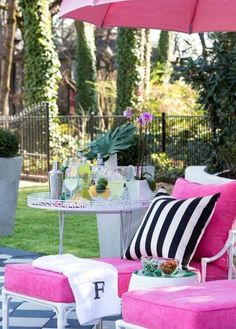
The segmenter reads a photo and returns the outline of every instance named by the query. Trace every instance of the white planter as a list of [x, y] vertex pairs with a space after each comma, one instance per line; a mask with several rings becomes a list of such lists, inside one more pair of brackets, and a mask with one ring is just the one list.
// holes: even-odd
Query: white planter
[[214, 174], [210, 174], [205, 171], [206, 170], [206, 166], [190, 166], [185, 169], [185, 178], [190, 181], [202, 184], [217, 184], [226, 183], [234, 180], [231, 179], [217, 176]]
[[127, 186], [129, 190], [131, 200], [149, 200], [152, 198], [153, 194], [153, 193], [150, 188], [148, 183], [147, 180], [131, 180], [133, 181], [127, 182]]
[[110, 155], [108, 159], [105, 163], [105, 166], [111, 169], [113, 169], [117, 167], [118, 166], [117, 159], [117, 155], [116, 153], [111, 155]]
[[0, 158], [0, 236], [4, 236], [9, 235], [12, 233], [14, 227], [17, 202], [19, 185], [21, 169], [22, 161], [22, 157], [15, 157], [11, 158]]

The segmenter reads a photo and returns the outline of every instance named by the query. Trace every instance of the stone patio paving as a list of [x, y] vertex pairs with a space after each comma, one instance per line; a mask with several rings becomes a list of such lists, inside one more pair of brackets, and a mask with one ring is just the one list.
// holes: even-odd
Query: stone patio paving
[[[56, 328], [56, 320], [55, 313], [49, 308], [37, 305], [33, 303], [23, 302], [19, 302], [19, 300], [13, 300], [10, 304], [10, 329], [23, 329], [21, 328], [30, 329], [49, 329]], [[36, 258], [41, 255], [29, 252], [6, 247], [0, 247], [0, 287], [4, 286], [4, 268], [6, 264], [13, 263], [29, 263]], [[72, 329], [78, 328], [85, 329], [92, 329], [94, 326], [80, 326], [76, 317], [75, 312], [71, 312], [68, 317], [68, 323], [69, 325], [65, 328]], [[114, 321], [118, 318], [112, 317], [103, 320], [103, 329], [114, 329], [115, 327]], [[2, 317], [2, 301], [1, 304], [0, 317]], [[2, 328], [2, 322], [0, 322], [0, 329]]]

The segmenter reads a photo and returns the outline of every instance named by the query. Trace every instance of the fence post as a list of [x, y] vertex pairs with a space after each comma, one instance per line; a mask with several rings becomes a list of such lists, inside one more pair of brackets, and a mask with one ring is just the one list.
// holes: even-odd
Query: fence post
[[94, 112], [91, 112], [90, 119], [90, 126], [89, 124], [90, 128], [90, 136], [92, 142], [94, 139]]
[[166, 152], [166, 117], [165, 113], [162, 113], [161, 119], [162, 137], [161, 150], [162, 152]]

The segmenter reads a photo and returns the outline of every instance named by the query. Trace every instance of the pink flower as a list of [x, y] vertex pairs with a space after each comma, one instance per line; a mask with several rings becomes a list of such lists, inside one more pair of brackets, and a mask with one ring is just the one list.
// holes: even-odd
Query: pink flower
[[147, 125], [148, 124], [153, 120], [153, 116], [152, 114], [148, 112], [145, 112], [141, 114], [137, 120], [137, 122], [141, 124], [143, 126]]
[[133, 110], [131, 107], [127, 107], [125, 111], [123, 113], [124, 117], [128, 118], [129, 119], [133, 116], [133, 112], [132, 114]]

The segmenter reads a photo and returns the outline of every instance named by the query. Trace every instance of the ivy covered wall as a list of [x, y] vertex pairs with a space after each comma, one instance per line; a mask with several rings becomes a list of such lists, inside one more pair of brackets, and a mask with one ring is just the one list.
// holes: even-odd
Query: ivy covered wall
[[135, 107], [137, 108], [144, 100], [149, 81], [150, 69], [150, 48], [149, 31], [141, 29], [118, 28], [117, 45], [117, 92], [116, 113], [120, 115], [127, 106]]
[[59, 70], [60, 65], [52, 38], [52, 26], [48, 0], [20, 0], [19, 2], [22, 13], [23, 23], [24, 55], [24, 103], [27, 105], [44, 102], [48, 102], [50, 105], [50, 110], [56, 113], [57, 109], [56, 102], [57, 98], [58, 84], [61, 76]]
[[95, 86], [96, 80], [96, 64], [95, 47], [94, 26], [90, 24], [77, 21], [75, 22], [77, 39], [76, 42], [76, 85], [77, 89], [76, 100], [76, 110], [78, 114], [82, 114], [81, 111], [85, 114], [94, 113], [98, 113], [97, 100], [97, 94]]

